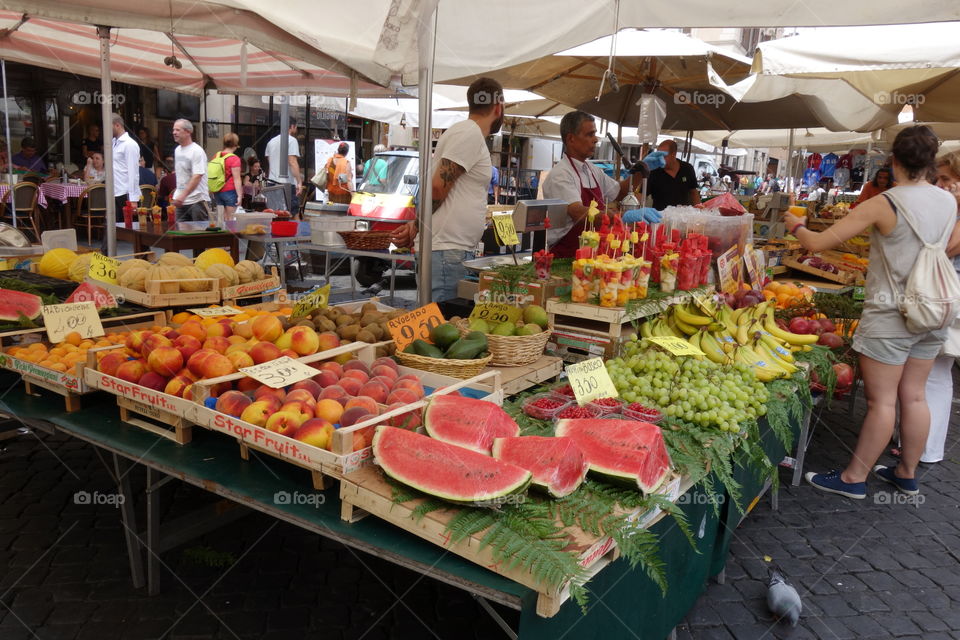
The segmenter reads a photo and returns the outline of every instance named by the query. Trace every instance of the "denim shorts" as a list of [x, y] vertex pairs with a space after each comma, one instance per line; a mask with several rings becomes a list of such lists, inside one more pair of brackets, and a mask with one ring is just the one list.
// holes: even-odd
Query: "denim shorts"
[[431, 266], [432, 300], [436, 302], [457, 298], [457, 283], [466, 276], [467, 270], [463, 262], [474, 258], [474, 252], [459, 250], [440, 250], [431, 252]]
[[937, 357], [946, 338], [947, 328], [907, 337], [893, 338], [883, 338], [865, 337], [855, 334], [852, 343], [853, 349], [859, 353], [884, 364], [899, 366], [905, 364], [908, 358], [931, 360]]
[[237, 191], [233, 190], [228, 191], [212, 192], [214, 206], [221, 205], [227, 207], [237, 207], [238, 199]]

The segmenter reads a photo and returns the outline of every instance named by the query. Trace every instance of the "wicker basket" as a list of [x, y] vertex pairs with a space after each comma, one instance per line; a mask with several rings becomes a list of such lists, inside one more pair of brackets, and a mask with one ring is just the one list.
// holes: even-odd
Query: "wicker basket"
[[[527, 336], [502, 336], [491, 334], [486, 334], [488, 349], [492, 357], [491, 364], [506, 367], [528, 365], [538, 360], [543, 354], [552, 330], [549, 328], [539, 333]], [[462, 337], [470, 332], [468, 320], [462, 320], [456, 323]]]
[[384, 250], [388, 249], [391, 243], [392, 232], [376, 231], [338, 231], [339, 235], [343, 238], [345, 244], [348, 249], [367, 250]]
[[445, 359], [428, 357], [397, 351], [395, 355], [402, 365], [434, 373], [462, 379], [466, 379], [478, 375], [491, 360], [492, 355], [478, 359]]

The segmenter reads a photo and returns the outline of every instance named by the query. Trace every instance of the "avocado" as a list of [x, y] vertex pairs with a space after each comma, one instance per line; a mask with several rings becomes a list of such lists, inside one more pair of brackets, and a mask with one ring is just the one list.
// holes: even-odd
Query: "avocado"
[[463, 360], [476, 358], [478, 354], [486, 350], [487, 346], [486, 339], [475, 339], [461, 338], [452, 344], [443, 356], [448, 359], [459, 359]]
[[443, 352], [434, 345], [420, 339], [416, 339], [412, 344], [415, 353], [424, 357], [439, 358], [443, 358], [444, 356]]
[[548, 317], [546, 311], [541, 307], [537, 305], [528, 305], [523, 312], [523, 319], [526, 324], [534, 323], [542, 329], [548, 328]]
[[490, 333], [490, 327], [486, 321], [482, 319], [477, 318], [470, 321], [469, 326], [470, 331], [476, 331], [485, 334]]
[[446, 349], [460, 338], [459, 329], [453, 324], [448, 322], [433, 328], [430, 334], [431, 341], [440, 349]]
[[471, 331], [464, 337], [465, 339], [476, 340], [482, 340], [486, 341], [486, 335], [478, 331]]
[[416, 352], [415, 345], [412, 343], [406, 346], [403, 350], [404, 353], [412, 354], [416, 354]]
[[542, 332], [541, 328], [538, 324], [530, 322], [524, 325], [518, 329], [516, 335], [521, 336], [525, 336], [534, 335]]
[[514, 336], [516, 329], [514, 323], [508, 321], [499, 324], [490, 332], [494, 335], [505, 336]]

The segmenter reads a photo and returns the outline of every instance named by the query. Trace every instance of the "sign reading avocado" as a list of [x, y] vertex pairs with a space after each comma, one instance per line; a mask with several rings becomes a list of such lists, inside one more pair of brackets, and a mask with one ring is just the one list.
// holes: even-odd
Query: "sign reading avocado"
[[444, 318], [436, 303], [431, 303], [410, 312], [389, 320], [387, 326], [398, 350], [400, 352], [416, 340], [429, 342], [431, 338], [431, 331], [436, 327], [444, 323]]

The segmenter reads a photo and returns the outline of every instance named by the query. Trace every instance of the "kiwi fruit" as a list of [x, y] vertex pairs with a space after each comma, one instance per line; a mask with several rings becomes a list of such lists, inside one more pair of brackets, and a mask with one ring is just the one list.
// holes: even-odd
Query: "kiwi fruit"
[[361, 312], [364, 314], [378, 311], [376, 304], [369, 302], [365, 302], [361, 307]]
[[380, 346], [375, 349], [375, 357], [379, 358], [386, 357], [390, 355], [386, 346]]
[[369, 343], [373, 343], [377, 342], [377, 338], [373, 333], [366, 329], [362, 329], [356, 335], [356, 340]]
[[360, 324], [365, 327], [371, 324], [377, 323], [379, 320], [378, 314], [367, 313], [362, 316], [360, 320]]
[[317, 330], [322, 332], [327, 331], [331, 332], [336, 330], [337, 326], [335, 322], [328, 318], [319, 318], [315, 323]]
[[356, 322], [354, 320], [350, 315], [342, 314], [335, 318], [335, 323], [338, 327], [353, 324]]
[[313, 322], [309, 320], [305, 319], [298, 322], [296, 326], [304, 326], [312, 328], [316, 327], [315, 326]]
[[353, 340], [358, 338], [358, 334], [361, 332], [361, 328], [358, 324], [343, 325], [338, 331], [341, 338], [349, 339]]
[[374, 335], [377, 341], [381, 341], [384, 337], [383, 330], [379, 324], [374, 323], [364, 327], [364, 330], [369, 332]]

